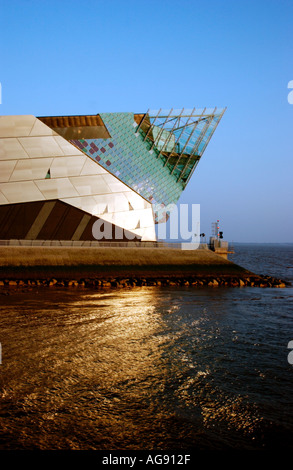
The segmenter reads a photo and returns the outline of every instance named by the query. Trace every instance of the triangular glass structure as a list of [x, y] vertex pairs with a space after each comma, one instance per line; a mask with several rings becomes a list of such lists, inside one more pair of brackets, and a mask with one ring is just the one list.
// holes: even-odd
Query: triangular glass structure
[[103, 113], [92, 116], [76, 116], [40, 118], [49, 126], [110, 173], [154, 206], [160, 220], [168, 205], [177, 203], [224, 113], [225, 109], [189, 109], [149, 110], [145, 114], [124, 113]]
[[170, 174], [175, 175], [178, 181], [181, 181], [184, 188], [189, 180], [212, 135], [225, 111], [225, 109], [216, 110], [218, 108], [198, 110], [194, 108], [191, 110], [150, 110], [145, 116], [139, 126], [139, 131], [143, 136], [144, 140], [151, 144], [151, 148], [164, 163], [170, 171]]

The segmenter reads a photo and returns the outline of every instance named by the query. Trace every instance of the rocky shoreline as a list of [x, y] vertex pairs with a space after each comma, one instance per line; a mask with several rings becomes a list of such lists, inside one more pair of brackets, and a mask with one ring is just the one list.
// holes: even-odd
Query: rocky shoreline
[[191, 276], [183, 278], [169, 276], [165, 277], [138, 278], [138, 277], [131, 278], [109, 277], [101, 278], [61, 279], [52, 278], [40, 279], [8, 279], [0, 280], [0, 294], [6, 289], [15, 288], [51, 287], [70, 288], [74, 287], [93, 288], [117, 288], [151, 286], [166, 287], [184, 286], [189, 287], [238, 287], [285, 288], [291, 284], [281, 279], [277, 279], [270, 276], [261, 276], [253, 275], [251, 276], [207, 276], [203, 277]]
[[136, 248], [116, 248], [104, 247], [88, 249], [84, 248], [36, 247], [0, 247], [0, 293], [31, 289], [36, 287], [43, 288], [51, 287], [62, 288], [127, 288], [148, 286], [169, 287], [263, 287], [269, 287], [283, 288], [290, 284], [284, 280], [254, 273], [225, 259], [209, 250], [192, 250]]

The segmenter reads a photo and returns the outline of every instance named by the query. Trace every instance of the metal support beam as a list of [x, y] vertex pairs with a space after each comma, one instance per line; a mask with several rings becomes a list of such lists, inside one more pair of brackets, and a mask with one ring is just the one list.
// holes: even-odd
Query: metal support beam
[[[177, 118], [176, 117], [174, 125], [171, 131], [170, 132], [169, 130], [170, 134], [168, 138], [168, 140], [167, 138], [163, 147], [160, 151], [157, 157], [158, 159], [162, 153], [169, 142], [172, 136], [174, 130], [178, 121], [180, 122], [180, 118], [184, 110], [184, 108], [182, 108], [181, 112]], [[165, 166], [166, 162], [164, 165]]]
[[197, 115], [199, 116], [194, 115], [193, 117], [199, 119], [195, 119], [197, 120], [188, 124], [184, 124], [184, 125], [177, 128], [177, 130], [179, 130], [183, 128], [186, 129], [188, 127], [192, 126], [193, 124], [197, 124], [201, 121], [206, 119], [206, 117], [201, 118], [202, 115]]
[[[182, 178], [184, 175], [186, 169], [191, 160], [194, 156], [195, 155], [200, 144], [206, 132], [209, 127], [212, 120], [214, 116], [214, 112], [212, 115], [210, 115], [205, 124], [196, 142], [191, 151], [190, 155], [185, 164], [183, 169], [182, 170], [180, 175], [177, 180], [178, 183]], [[216, 107], [214, 111], [215, 113], [216, 109]]]
[[[168, 116], [166, 120], [163, 124], [160, 132], [156, 139], [158, 142], [160, 139], [167, 121], [171, 114], [173, 110], [173, 107], [170, 111]], [[150, 150], [152, 150], [155, 144], [155, 140], [154, 139], [153, 145], [152, 145]]]
[[[173, 152], [173, 150], [176, 146], [177, 143], [180, 139], [182, 135], [185, 128], [187, 127], [188, 123], [193, 116], [193, 111], [194, 113], [195, 109], [194, 107], [191, 114], [189, 117], [189, 118], [186, 123], [185, 126], [182, 127], [182, 130], [175, 144], [174, 148], [172, 150], [171, 155]], [[182, 151], [177, 161], [171, 172], [172, 175], [178, 165], [179, 162], [182, 155]], [[169, 158], [171, 156], [170, 154]]]
[[154, 120], [145, 136], [144, 141], [147, 139], [149, 133], [154, 126], [154, 124], [156, 121], [160, 113], [161, 109], [161, 107], [158, 112], [158, 113], [154, 119]]
[[[188, 144], [192, 136], [195, 131], [200, 120], [198, 120], [194, 123], [195, 125], [190, 134], [182, 150], [181, 155], [185, 152], [184, 151]], [[206, 108], [205, 108], [202, 113], [201, 118], [204, 113]]]
[[[164, 164], [165, 167], [169, 161], [169, 160], [174, 154], [174, 150], [176, 147], [177, 143], [180, 139], [185, 127], [186, 127], [187, 124], [185, 124], [185, 126], [182, 126], [182, 130], [173, 147], [165, 163]], [[195, 108], [193, 108], [191, 115], [188, 116], [189, 119], [187, 121], [188, 124], [188, 122], [192, 116], [194, 111], [195, 111]], [[183, 117], [181, 113], [179, 116], [179, 122], [182, 117]], [[179, 128], [180, 130], [180, 127]]]
[[[213, 134], [220, 121], [224, 114], [227, 108], [226, 106], [222, 111], [216, 124], [216, 125], [209, 136], [202, 151], [201, 150], [201, 155], [202, 155], [205, 149]], [[192, 169], [185, 183], [185, 187], [188, 183], [197, 165], [197, 163]]]
[[198, 149], [206, 133], [206, 132], [215, 116], [216, 110], [217, 109], [216, 106], [212, 114], [210, 114], [208, 119], [195, 145], [193, 149], [192, 148], [192, 153], [198, 153]]
[[149, 108], [146, 114], [145, 114], [137, 128], [135, 132], [136, 133], [138, 133], [139, 130], [142, 125], [142, 124], [146, 118], [149, 112]]
[[203, 148], [201, 153], [203, 153], [209, 142], [219, 123], [223, 115], [226, 110], [226, 108], [224, 108], [220, 115], [218, 120], [215, 124], [209, 136], [209, 137], [205, 143], [204, 148]]

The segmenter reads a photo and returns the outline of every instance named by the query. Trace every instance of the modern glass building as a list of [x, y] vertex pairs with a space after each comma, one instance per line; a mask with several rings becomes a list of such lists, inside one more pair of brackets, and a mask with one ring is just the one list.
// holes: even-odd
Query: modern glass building
[[156, 240], [155, 224], [166, 220], [166, 207], [176, 203], [191, 177], [225, 111], [216, 109], [196, 110], [149, 110], [144, 114], [122, 113], [102, 113], [97, 115], [36, 117], [31, 115], [19, 116], [0, 116], [0, 239], [37, 240], [96, 240], [92, 229], [95, 221], [99, 220], [105, 234], [104, 239], [152, 241]]

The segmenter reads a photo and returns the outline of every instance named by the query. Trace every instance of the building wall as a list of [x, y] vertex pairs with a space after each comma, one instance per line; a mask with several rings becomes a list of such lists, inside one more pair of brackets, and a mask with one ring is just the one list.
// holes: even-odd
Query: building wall
[[6, 205], [37, 201], [50, 201], [59, 200], [86, 213], [104, 220], [129, 231], [145, 240], [156, 240], [152, 204], [126, 185], [91, 158], [77, 148], [37, 118], [31, 115], [23, 116], [0, 116], [0, 205]]

